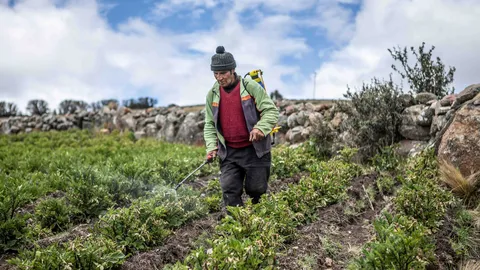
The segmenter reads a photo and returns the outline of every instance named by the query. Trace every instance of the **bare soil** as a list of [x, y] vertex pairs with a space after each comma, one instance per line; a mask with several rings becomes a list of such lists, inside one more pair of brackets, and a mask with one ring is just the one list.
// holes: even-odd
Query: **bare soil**
[[215, 227], [223, 216], [223, 213], [218, 212], [199, 220], [194, 221], [180, 228], [169, 237], [162, 246], [147, 252], [142, 252], [134, 255], [127, 260], [121, 267], [122, 270], [136, 270], [161, 269], [168, 264], [173, 264], [178, 261], [183, 260], [194, 247], [195, 249], [195, 241], [202, 236], [205, 237], [209, 237], [213, 232]]

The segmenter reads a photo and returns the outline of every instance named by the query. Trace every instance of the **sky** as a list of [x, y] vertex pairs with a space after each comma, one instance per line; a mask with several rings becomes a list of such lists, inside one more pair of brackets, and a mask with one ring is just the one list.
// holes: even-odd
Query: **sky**
[[237, 63], [237, 73], [242, 76], [254, 68], [263, 70], [267, 92], [278, 90], [286, 99], [341, 99], [348, 86], [353, 89], [360, 88], [363, 82], [368, 83], [375, 77], [387, 79], [392, 73], [396, 82], [408, 91], [408, 83], [400, 79], [390, 67], [394, 62], [387, 48], [419, 47], [425, 41], [427, 49], [435, 45], [434, 56], [440, 57], [447, 67], [456, 67], [454, 86], [457, 93], [469, 85], [480, 82], [480, 0], [262, 0], [4, 0], [0, 0], [0, 101], [14, 102], [23, 113], [29, 100], [40, 99], [47, 101], [51, 109], [56, 109], [61, 101], [67, 99], [82, 100], [89, 103], [112, 98], [119, 100], [142, 97], [152, 97], [158, 100], [157, 106], [203, 104], [207, 93], [215, 81], [209, 64], [217, 46], [221, 45], [234, 56]]

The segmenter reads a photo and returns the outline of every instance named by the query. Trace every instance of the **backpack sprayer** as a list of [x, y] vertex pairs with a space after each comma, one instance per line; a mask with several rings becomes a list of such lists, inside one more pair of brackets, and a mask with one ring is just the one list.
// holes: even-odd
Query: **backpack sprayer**
[[[257, 70], [253, 70], [245, 74], [244, 78], [248, 76], [250, 76], [252, 80], [256, 81], [266, 92], [265, 82], [264, 84], [263, 75], [263, 71], [260, 69], [255, 69]], [[274, 143], [275, 139], [275, 133], [279, 132], [280, 126], [276, 125], [269, 134], [272, 135], [272, 144]]]

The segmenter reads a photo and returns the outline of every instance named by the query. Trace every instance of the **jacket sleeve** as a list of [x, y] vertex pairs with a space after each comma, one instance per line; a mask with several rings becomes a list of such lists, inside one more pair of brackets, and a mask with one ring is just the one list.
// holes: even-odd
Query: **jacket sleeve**
[[213, 119], [212, 104], [213, 97], [212, 96], [212, 91], [210, 91], [207, 95], [205, 109], [205, 115], [204, 134], [204, 138], [206, 146], [206, 151], [207, 153], [213, 150], [219, 149], [218, 148], [218, 140], [216, 131]]
[[253, 96], [255, 100], [257, 110], [260, 112], [260, 119], [254, 127], [258, 129], [263, 132], [266, 137], [270, 133], [277, 123], [279, 115], [278, 109], [270, 97], [264, 89], [259, 84], [254, 81], [249, 81], [247, 85], [249, 91]]

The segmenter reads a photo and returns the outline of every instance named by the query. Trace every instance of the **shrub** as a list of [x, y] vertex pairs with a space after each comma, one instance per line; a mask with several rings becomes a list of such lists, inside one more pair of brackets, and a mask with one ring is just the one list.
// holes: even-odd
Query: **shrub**
[[381, 81], [375, 78], [373, 79], [371, 84], [364, 84], [360, 90], [353, 92], [349, 88], [344, 96], [350, 101], [336, 101], [338, 110], [345, 113], [348, 117], [342, 124], [341, 130], [356, 134], [353, 139], [354, 145], [358, 147], [361, 158], [365, 161], [377, 154], [383, 147], [394, 144], [400, 140], [398, 129], [401, 120], [401, 116], [404, 106], [400, 101], [401, 90], [395, 85], [390, 77], [390, 81]]
[[333, 153], [333, 146], [336, 135], [335, 131], [326, 123], [326, 121], [319, 120], [318, 122], [312, 123], [313, 130], [310, 136], [311, 143], [309, 145], [315, 156], [322, 159], [327, 159], [332, 157]]
[[452, 67], [446, 72], [444, 65], [439, 57], [436, 58], [436, 64], [432, 59], [432, 53], [435, 48], [433, 45], [428, 52], [424, 51], [425, 42], [420, 45], [417, 52], [412, 45], [410, 50], [416, 59], [415, 65], [411, 67], [408, 62], [408, 55], [406, 47], [402, 49], [398, 47], [399, 48], [388, 49], [394, 60], [399, 61], [402, 67], [403, 71], [401, 71], [394, 65], [392, 65], [393, 70], [399, 73], [404, 80], [406, 77], [410, 85], [410, 89], [417, 93], [423, 92], [427, 92], [435, 94], [440, 98], [454, 92], [454, 88], [449, 92], [448, 85], [453, 82], [453, 79], [456, 68]]

